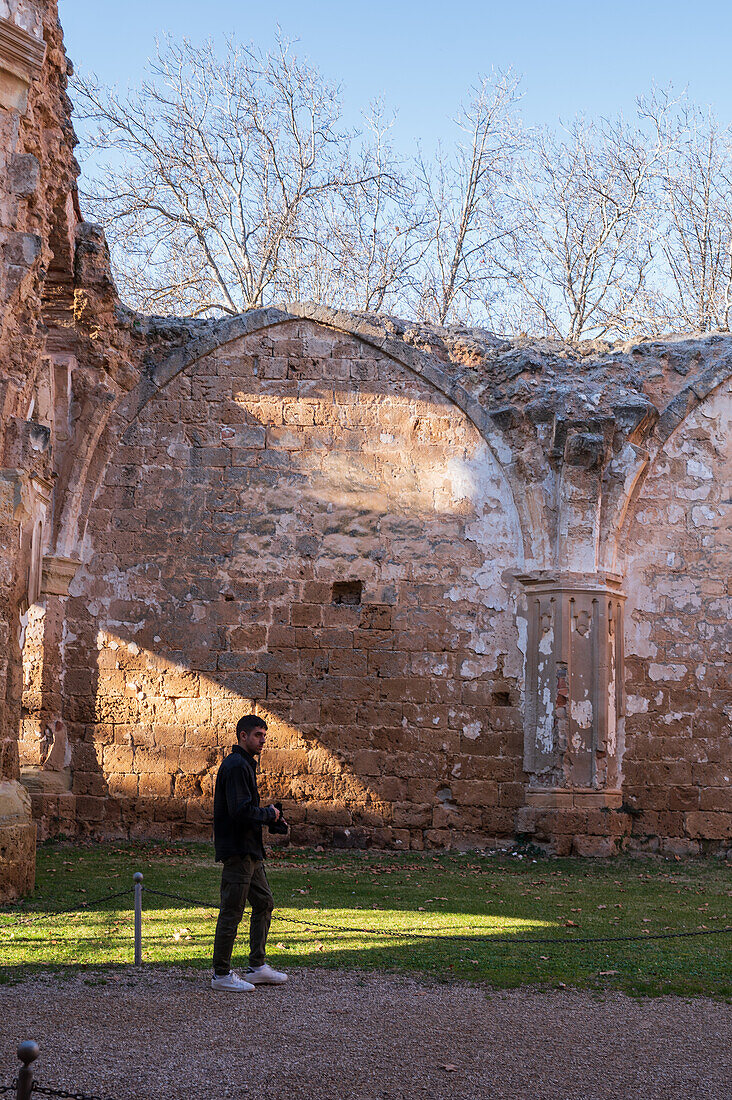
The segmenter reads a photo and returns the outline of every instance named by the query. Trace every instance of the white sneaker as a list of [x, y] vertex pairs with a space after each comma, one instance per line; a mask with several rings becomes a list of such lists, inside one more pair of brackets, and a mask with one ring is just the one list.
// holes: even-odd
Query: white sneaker
[[256, 984], [284, 984], [288, 979], [287, 974], [275, 970], [266, 963], [256, 968], [249, 967], [246, 972], [247, 981]]
[[253, 991], [255, 987], [248, 981], [241, 978], [233, 972], [229, 972], [228, 974], [221, 976], [214, 974], [211, 981], [211, 989], [218, 991], [225, 991], [242, 992]]

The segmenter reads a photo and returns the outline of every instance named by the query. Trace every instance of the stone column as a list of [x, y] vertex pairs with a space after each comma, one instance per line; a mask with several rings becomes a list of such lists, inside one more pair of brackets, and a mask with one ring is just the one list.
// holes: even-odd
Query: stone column
[[[0, 321], [4, 339], [0, 351], [0, 587], [0, 901], [32, 890], [35, 873], [35, 826], [31, 819], [29, 798], [18, 782], [18, 730], [21, 683], [19, 615], [23, 591], [27, 590], [29, 500], [32, 506], [37, 494], [32, 475], [44, 473], [45, 464], [36, 457], [43, 446], [37, 435], [28, 449], [35, 454], [28, 465], [18, 459], [23, 447], [13, 446], [10, 428], [17, 414], [30, 415], [17, 401], [26, 378], [32, 375], [38, 345], [30, 336], [24, 345], [17, 333], [32, 334], [36, 319], [19, 314], [19, 303], [39, 274], [43, 241], [35, 230], [40, 215], [37, 207], [19, 217], [19, 208], [38, 187], [39, 161], [23, 147], [21, 119], [28, 107], [28, 94], [32, 83], [40, 75], [46, 51], [43, 35], [41, 4], [8, 0], [0, 8], [0, 139], [3, 149], [3, 169], [0, 180]], [[20, 331], [7, 324], [9, 319], [21, 317]]]
[[36, 611], [33, 636], [27, 631], [24, 664], [34, 674], [32, 683], [26, 685], [23, 701], [22, 737], [20, 747], [20, 781], [30, 794], [34, 818], [38, 826], [40, 840], [73, 832], [75, 816], [75, 797], [71, 791], [71, 749], [62, 715], [63, 652], [63, 632], [66, 602], [71, 581], [79, 565], [78, 561], [60, 556], [44, 556], [43, 561], [39, 603], [32, 610]]
[[621, 767], [624, 744], [623, 655], [623, 597], [619, 577], [611, 574], [568, 574], [541, 572], [518, 576], [524, 588], [526, 620], [525, 769], [528, 774], [527, 805], [550, 808], [581, 808], [618, 807], [621, 803]]

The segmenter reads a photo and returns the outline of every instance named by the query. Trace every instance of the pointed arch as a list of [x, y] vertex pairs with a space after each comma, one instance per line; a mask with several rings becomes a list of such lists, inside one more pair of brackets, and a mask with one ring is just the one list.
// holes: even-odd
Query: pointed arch
[[88, 518], [96, 492], [118, 440], [144, 409], [170, 382], [202, 358], [243, 337], [293, 321], [306, 320], [361, 342], [425, 381], [464, 413], [484, 440], [507, 483], [523, 541], [536, 525], [526, 519], [533, 513], [509, 443], [488, 412], [434, 356], [385, 334], [373, 320], [310, 303], [296, 303], [283, 308], [270, 308], [253, 311], [217, 322], [175, 349], [161, 361], [151, 364], [131, 390], [114, 401], [107, 397], [103, 403], [87, 443], [61, 489], [54, 542], [58, 553], [70, 554], [70, 548], [83, 542]]

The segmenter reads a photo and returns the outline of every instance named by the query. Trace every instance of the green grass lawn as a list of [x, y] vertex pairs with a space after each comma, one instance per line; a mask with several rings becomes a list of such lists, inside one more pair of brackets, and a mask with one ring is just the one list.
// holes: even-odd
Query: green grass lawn
[[[278, 850], [268, 862], [268, 875], [277, 904], [267, 954], [273, 966], [335, 967], [417, 973], [439, 979], [466, 978], [505, 988], [522, 984], [620, 989], [640, 995], [670, 993], [732, 998], [732, 934], [679, 939], [644, 939], [657, 932], [712, 929], [732, 926], [732, 873], [721, 861], [692, 862], [619, 860], [603, 862], [450, 854], [406, 854], [296, 850]], [[58, 844], [39, 849], [36, 892], [17, 906], [0, 909], [0, 958], [3, 980], [14, 980], [31, 969], [100, 968], [132, 962], [132, 873], [142, 870], [146, 887], [180, 894], [205, 904], [196, 905], [144, 893], [143, 957], [146, 964], [208, 968], [215, 925], [219, 875], [209, 844], [77, 846]], [[573, 943], [583, 937], [641, 935], [641, 942]], [[239, 954], [234, 965], [245, 964], [245, 935], [240, 935]], [[99, 903], [95, 900], [128, 887], [126, 896]], [[552, 939], [551, 943], [519, 944], [521, 937]], [[52, 911], [81, 906], [94, 903], [71, 914], [54, 916]]]

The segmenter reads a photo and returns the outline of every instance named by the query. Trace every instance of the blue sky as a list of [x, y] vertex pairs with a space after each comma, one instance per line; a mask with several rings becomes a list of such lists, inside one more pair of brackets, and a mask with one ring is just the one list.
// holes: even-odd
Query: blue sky
[[104, 82], [135, 85], [157, 37], [167, 32], [197, 40], [233, 32], [238, 38], [264, 46], [270, 44], [278, 22], [287, 36], [300, 40], [296, 51], [312, 60], [329, 78], [342, 82], [348, 122], [358, 126], [360, 109], [381, 93], [399, 116], [393, 137], [406, 152], [419, 138], [427, 150], [440, 135], [450, 139], [450, 118], [477, 73], [511, 66], [523, 76], [523, 115], [528, 123], [549, 122], [581, 112], [592, 114], [632, 113], [634, 98], [655, 83], [688, 90], [696, 101], [712, 104], [723, 118], [732, 118], [732, 86], [729, 56], [732, 39], [732, 4], [715, 0], [702, 0], [694, 5], [688, 0], [616, 0], [611, 4], [558, 0], [543, 3], [538, 0], [407, 0], [352, 2], [345, 0], [206, 0], [128, 0], [123, 6], [92, 0], [59, 0], [68, 53], [78, 66], [95, 72]]

